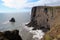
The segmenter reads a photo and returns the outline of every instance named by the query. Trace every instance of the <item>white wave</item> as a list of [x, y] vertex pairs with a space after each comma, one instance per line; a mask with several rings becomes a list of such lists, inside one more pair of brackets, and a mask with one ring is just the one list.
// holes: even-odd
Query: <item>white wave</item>
[[44, 34], [45, 33], [41, 31], [43, 30], [32, 30], [29, 32], [33, 34], [33, 37], [31, 37], [35, 40], [41, 40], [42, 37], [43, 39]]
[[6, 21], [1, 24], [8, 24], [9, 22], [10, 21]]
[[[44, 33], [42, 30], [31, 30], [34, 28], [32, 27], [23, 26], [23, 31], [25, 31], [24, 34], [28, 35], [27, 34], [29, 33], [30, 34], [29, 37], [31, 34], [33, 39], [31, 40], [41, 40], [42, 37], [43, 39]], [[23, 36], [27, 37], [25, 35]], [[25, 32], [26, 32], [27, 33], [25, 33]]]

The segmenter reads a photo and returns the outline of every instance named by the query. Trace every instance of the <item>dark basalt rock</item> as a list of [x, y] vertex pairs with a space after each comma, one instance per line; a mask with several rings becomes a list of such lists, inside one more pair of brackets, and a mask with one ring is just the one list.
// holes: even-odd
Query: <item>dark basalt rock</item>
[[13, 18], [10, 18], [12, 19], [8, 21], [12, 22], [15, 22], [15, 19]]
[[0, 32], [0, 40], [10, 40], [8, 39], [5, 37], [4, 38], [4, 33], [2, 32]]
[[8, 31], [0, 32], [0, 40], [22, 40], [21, 36], [19, 35], [19, 31], [18, 30], [14, 30], [12, 31]]

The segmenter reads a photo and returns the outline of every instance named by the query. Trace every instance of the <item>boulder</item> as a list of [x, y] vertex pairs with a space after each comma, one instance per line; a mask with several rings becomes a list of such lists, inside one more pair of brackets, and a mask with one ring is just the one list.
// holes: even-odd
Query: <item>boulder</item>
[[0, 40], [22, 40], [21, 36], [19, 34], [19, 30], [15, 30], [11, 31], [8, 31], [0, 32]]
[[8, 38], [4, 37], [4, 33], [2, 32], [0, 32], [0, 40], [10, 40]]

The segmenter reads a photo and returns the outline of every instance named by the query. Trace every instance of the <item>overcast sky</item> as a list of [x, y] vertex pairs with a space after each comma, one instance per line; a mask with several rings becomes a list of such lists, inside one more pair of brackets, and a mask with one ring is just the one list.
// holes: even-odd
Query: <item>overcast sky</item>
[[29, 12], [33, 6], [37, 6], [46, 5], [52, 6], [50, 5], [55, 6], [57, 5], [60, 6], [60, 0], [0, 0], [0, 13], [5, 13], [9, 12], [7, 13], [12, 12]]

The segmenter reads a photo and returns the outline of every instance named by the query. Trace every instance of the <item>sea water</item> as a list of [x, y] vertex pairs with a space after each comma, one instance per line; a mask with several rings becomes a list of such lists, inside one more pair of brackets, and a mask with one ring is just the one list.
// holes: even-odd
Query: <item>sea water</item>
[[[29, 22], [30, 20], [30, 14], [28, 13], [0, 13], [0, 31], [3, 31], [9, 29], [15, 29], [15, 26], [17, 28], [18, 26], [22, 27], [20, 25], [23, 23]], [[12, 23], [8, 21], [13, 17], [14, 17], [16, 21], [15, 23]]]
[[[0, 13], [0, 31], [13, 30], [17, 30], [15, 29], [19, 30], [19, 33], [23, 40], [41, 40], [38, 38], [43, 38], [41, 37], [45, 34], [41, 31], [43, 30], [34, 30], [33, 32], [32, 28], [34, 27], [30, 28], [24, 25], [29, 22], [30, 22], [30, 17], [32, 16], [28, 13]], [[14, 17], [16, 21], [15, 23], [9, 22], [9, 20], [13, 17]], [[35, 34], [34, 35], [34, 33], [35, 33]]]

